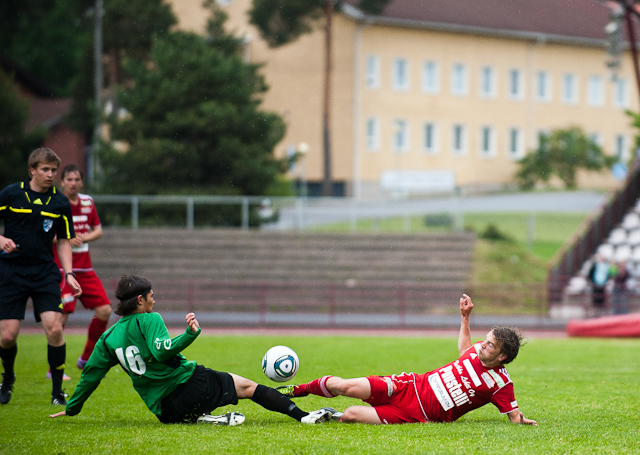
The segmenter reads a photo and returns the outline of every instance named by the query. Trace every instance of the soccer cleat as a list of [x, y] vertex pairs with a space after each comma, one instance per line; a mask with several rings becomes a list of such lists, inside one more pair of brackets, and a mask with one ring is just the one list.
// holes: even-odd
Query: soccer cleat
[[333, 418], [333, 412], [338, 412], [331, 408], [324, 408], [310, 413], [301, 419], [301, 423], [306, 424], [318, 424], [323, 423]]
[[294, 393], [296, 385], [286, 385], [284, 386], [280, 386], [275, 388], [278, 392], [285, 396], [290, 398], [294, 398], [295, 397]]
[[88, 361], [89, 360], [85, 360], [81, 357], [77, 359], [77, 364], [76, 364], [78, 369], [83, 370]]
[[245, 416], [241, 413], [237, 412], [229, 412], [224, 415], [215, 416], [206, 414], [201, 416], [197, 418], [197, 423], [205, 423], [215, 425], [234, 426], [242, 424], [245, 420]]
[[[72, 378], [65, 373], [63, 375], [63, 381], [70, 381]], [[51, 371], [49, 370], [46, 375], [47, 379], [52, 379]]]
[[10, 401], [16, 377], [14, 373], [12, 380], [10, 379], [3, 373], [3, 380], [0, 386], [0, 404], [6, 404]]
[[325, 407], [321, 409], [323, 409], [329, 411], [331, 414], [331, 420], [339, 420], [342, 418], [343, 414], [343, 412], [338, 411], [333, 408], [329, 407]]
[[68, 394], [61, 392], [55, 395], [52, 395], [51, 404], [53, 405], [57, 405], [66, 406], [67, 404], [66, 398], [68, 397]]

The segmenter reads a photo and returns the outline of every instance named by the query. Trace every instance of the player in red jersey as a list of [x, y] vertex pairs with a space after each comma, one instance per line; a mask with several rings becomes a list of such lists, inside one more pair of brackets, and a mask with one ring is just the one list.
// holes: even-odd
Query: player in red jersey
[[[109, 318], [112, 312], [110, 302], [102, 283], [93, 268], [89, 251], [89, 242], [100, 239], [103, 233], [100, 221], [92, 197], [80, 193], [83, 188], [83, 173], [77, 165], [68, 165], [63, 168], [61, 176], [63, 192], [70, 200], [76, 238], [71, 240], [73, 256], [73, 271], [83, 290], [80, 300], [85, 308], [94, 310], [95, 314], [89, 325], [87, 341], [83, 353], [78, 359], [77, 364], [78, 368], [83, 369], [91, 354], [96, 343], [107, 328]], [[63, 326], [68, 321], [69, 315], [75, 311], [76, 300], [71, 289], [64, 278], [61, 283], [63, 310]], [[55, 261], [60, 265], [59, 260], [56, 254]]]
[[507, 414], [511, 422], [520, 424], [537, 425], [536, 421], [525, 418], [515, 399], [513, 384], [504, 365], [515, 359], [522, 344], [522, 335], [518, 329], [495, 327], [487, 334], [486, 340], [472, 344], [469, 326], [469, 316], [474, 305], [468, 295], [460, 299], [460, 310], [462, 319], [458, 343], [460, 358], [442, 367], [424, 374], [406, 373], [387, 376], [373, 376], [350, 379], [344, 379], [333, 376], [325, 376], [305, 384], [278, 387], [279, 391], [289, 397], [301, 397], [311, 394], [326, 397], [345, 396], [362, 400], [372, 406], [352, 406], [346, 409], [341, 420], [348, 423], [392, 424], [426, 422], [453, 422], [468, 412], [490, 403], [494, 404], [502, 414]]

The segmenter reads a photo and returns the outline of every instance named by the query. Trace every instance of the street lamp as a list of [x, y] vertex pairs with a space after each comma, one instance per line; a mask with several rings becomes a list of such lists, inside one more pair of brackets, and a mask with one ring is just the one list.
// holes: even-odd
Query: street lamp
[[301, 196], [305, 198], [308, 196], [306, 174], [305, 170], [306, 164], [305, 159], [307, 154], [309, 150], [309, 145], [305, 142], [300, 142], [297, 147], [297, 154], [299, 155], [301, 163], [300, 162], [300, 167], [301, 191]]

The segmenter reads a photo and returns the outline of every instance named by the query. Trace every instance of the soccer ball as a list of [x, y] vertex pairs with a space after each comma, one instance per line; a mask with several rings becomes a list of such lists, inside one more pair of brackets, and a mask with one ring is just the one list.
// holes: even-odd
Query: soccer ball
[[293, 378], [297, 372], [299, 367], [299, 360], [297, 355], [290, 347], [279, 345], [281, 346], [275, 346], [269, 349], [264, 356], [262, 362], [262, 368], [265, 375], [274, 382], [285, 382]]

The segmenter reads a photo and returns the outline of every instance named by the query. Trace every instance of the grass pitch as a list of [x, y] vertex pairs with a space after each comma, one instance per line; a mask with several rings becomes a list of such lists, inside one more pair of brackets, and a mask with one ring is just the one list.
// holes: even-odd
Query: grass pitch
[[[99, 454], [106, 453], [149, 454], [324, 454], [328, 453], [387, 454], [405, 453], [462, 454], [514, 453], [519, 454], [640, 454], [640, 365], [638, 361], [639, 340], [551, 339], [531, 339], [509, 369], [515, 385], [517, 399], [525, 415], [538, 421], [539, 427], [512, 425], [491, 404], [468, 414], [455, 423], [384, 426], [350, 425], [334, 422], [313, 426], [304, 426], [285, 416], [266, 411], [249, 400], [242, 400], [238, 406], [219, 409], [220, 414], [232, 408], [244, 413], [248, 420], [240, 427], [214, 427], [206, 425], [163, 425], [149, 412], [133, 389], [130, 380], [119, 367], [112, 369], [78, 416], [50, 419], [48, 415], [61, 409], [49, 404], [50, 383], [46, 378], [46, 341], [43, 335], [21, 334], [19, 341], [16, 387], [12, 401], [0, 407], [0, 454]], [[234, 372], [262, 383], [274, 385], [262, 375], [260, 362], [265, 351], [275, 344], [285, 344], [295, 349], [301, 360], [300, 370], [293, 382], [307, 381], [326, 374], [351, 377], [412, 371], [421, 373], [441, 366], [457, 357], [457, 338], [241, 336], [202, 336], [184, 352], [187, 357], [214, 369]], [[340, 410], [359, 401], [345, 398], [327, 399], [307, 397], [296, 400], [299, 406], [307, 411], [330, 405]], [[69, 365], [74, 363], [82, 348], [84, 336], [70, 334], [67, 338]], [[67, 370], [74, 380], [65, 384], [67, 391], [72, 392], [79, 378], [79, 371], [72, 367]], [[484, 333], [474, 333], [474, 340], [483, 338]]]

